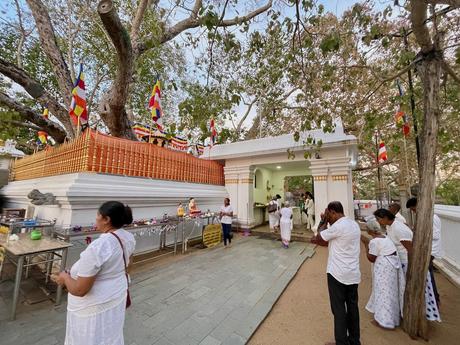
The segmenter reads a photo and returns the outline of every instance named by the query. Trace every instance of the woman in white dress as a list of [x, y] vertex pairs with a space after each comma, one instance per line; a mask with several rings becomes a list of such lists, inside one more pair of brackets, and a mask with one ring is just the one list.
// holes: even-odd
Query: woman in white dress
[[372, 292], [366, 307], [368, 311], [374, 314], [374, 319], [378, 326], [389, 329], [393, 329], [399, 326], [403, 308], [405, 281], [405, 277], [396, 248], [392, 241], [379, 232], [369, 229], [368, 233], [375, 238], [371, 239], [363, 235], [361, 238], [366, 248], [367, 256], [368, 260], [373, 263], [372, 282]]
[[[407, 225], [395, 219], [395, 215], [388, 210], [384, 209], [379, 209], [373, 213], [379, 224], [386, 227], [387, 231], [387, 236], [394, 244], [401, 262], [401, 266], [406, 276], [408, 265], [408, 251], [412, 250], [412, 244], [413, 232]], [[431, 321], [441, 321], [440, 314], [435, 300], [433, 288], [429, 273], [427, 271], [427, 276], [425, 290], [426, 318]]]
[[307, 228], [308, 230], [312, 230], [314, 226], [314, 221], [315, 207], [314, 203], [313, 196], [310, 192], [307, 192], [306, 197], [306, 201], [305, 208], [307, 212]]
[[268, 206], [269, 226], [271, 231], [274, 232], [279, 226], [279, 222], [280, 218], [279, 213], [279, 205], [277, 197], [276, 196], [269, 202]]
[[70, 273], [62, 272], [53, 278], [59, 284], [66, 287], [69, 293], [68, 298], [65, 345], [124, 345], [123, 330], [127, 300], [128, 277], [125, 262], [129, 263], [135, 247], [135, 240], [132, 234], [124, 230], [121, 226], [132, 223], [132, 213], [130, 208], [117, 201], [110, 201], [105, 203], [99, 208], [96, 219], [96, 226], [103, 234], [89, 245], [80, 255], [80, 259], [72, 266]]
[[288, 202], [285, 202], [283, 206], [280, 211], [281, 216], [280, 221], [280, 226], [281, 238], [283, 247], [287, 249], [289, 246], [290, 241], [291, 237], [292, 223], [293, 214]]

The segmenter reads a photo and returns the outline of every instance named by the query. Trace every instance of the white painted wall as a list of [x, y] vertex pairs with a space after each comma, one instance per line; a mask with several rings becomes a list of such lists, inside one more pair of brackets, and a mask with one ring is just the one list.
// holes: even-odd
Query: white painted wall
[[441, 221], [442, 244], [443, 252], [443, 259], [435, 261], [436, 265], [455, 283], [460, 287], [460, 206], [435, 205], [434, 213], [440, 217]]
[[271, 194], [271, 191], [267, 191], [266, 186], [267, 186], [267, 182], [268, 180], [271, 186], [272, 176], [272, 171], [268, 169], [264, 168], [256, 168], [255, 171], [254, 175], [258, 177], [257, 180], [257, 188], [254, 188], [254, 202], [257, 202], [265, 204], [268, 202], [267, 199], [267, 195]]
[[[62, 226], [79, 225], [86, 226], [94, 223], [97, 209], [104, 201], [115, 200], [128, 204], [132, 208], [134, 219], [160, 217], [165, 213], [176, 215], [177, 206], [179, 202], [187, 202], [189, 197], [194, 197], [199, 208], [203, 211], [207, 210], [218, 211], [223, 203], [223, 199], [229, 195], [224, 186], [186, 183], [171, 181], [103, 174], [83, 173], [77, 173], [50, 177], [12, 182], [3, 188], [3, 193], [8, 196], [12, 207], [30, 209], [29, 215], [45, 219], [57, 219], [57, 224]], [[33, 189], [37, 189], [43, 193], [49, 192], [55, 195], [59, 205], [43, 206], [32, 206], [26, 195]]]

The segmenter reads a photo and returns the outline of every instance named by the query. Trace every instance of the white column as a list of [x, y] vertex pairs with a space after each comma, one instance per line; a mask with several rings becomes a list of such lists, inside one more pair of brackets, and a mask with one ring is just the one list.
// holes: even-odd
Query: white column
[[239, 198], [239, 206], [240, 210], [238, 219], [241, 226], [247, 229], [249, 229], [253, 227], [255, 223], [254, 212], [253, 184], [254, 176], [254, 169], [248, 169], [250, 168], [240, 171], [239, 178], [238, 190]]
[[244, 166], [246, 167], [225, 167], [224, 171], [225, 177], [225, 186], [230, 197], [234, 212], [236, 214], [239, 225], [244, 228], [250, 228], [254, 226], [255, 222], [253, 205], [254, 203], [253, 192], [254, 168]]
[[314, 181], [315, 213], [316, 227], [320, 220], [320, 215], [325, 209], [330, 201], [340, 201], [344, 208], [345, 215], [354, 218], [353, 202], [352, 179], [350, 160], [347, 156], [342, 158], [335, 158], [311, 160], [311, 170]]
[[329, 196], [328, 185], [330, 177], [329, 174], [329, 168], [325, 165], [323, 161], [317, 160], [312, 160], [310, 168], [314, 183], [314, 191], [315, 213], [315, 230], [319, 223], [320, 219], [320, 215], [326, 208], [329, 202]]

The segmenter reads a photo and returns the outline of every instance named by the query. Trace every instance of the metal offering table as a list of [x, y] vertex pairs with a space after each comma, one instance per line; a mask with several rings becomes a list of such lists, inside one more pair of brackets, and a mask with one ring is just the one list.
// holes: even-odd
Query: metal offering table
[[[7, 259], [16, 266], [16, 270], [15, 283], [13, 293], [13, 302], [11, 312], [11, 319], [14, 320], [16, 316], [16, 309], [19, 295], [19, 291], [23, 269], [33, 265], [42, 264], [46, 264], [47, 270], [47, 280], [51, 272], [52, 263], [56, 261], [60, 261], [60, 266], [61, 270], [64, 270], [66, 263], [68, 248], [73, 245], [58, 239], [43, 237], [39, 240], [30, 240], [30, 234], [18, 234], [20, 240], [7, 242], [5, 241], [0, 241], [0, 246], [5, 249], [5, 259]], [[39, 262], [31, 263], [32, 257], [45, 253], [46, 259]], [[62, 287], [58, 285], [56, 296], [56, 305], [60, 304], [62, 293]], [[28, 264], [23, 264], [26, 258], [28, 259]]]
[[0, 221], [0, 225], [5, 226], [9, 228], [9, 234], [16, 234], [29, 232], [33, 229], [40, 229], [43, 235], [50, 236], [54, 232], [55, 221], [51, 221], [43, 219], [33, 218], [35, 219], [17, 218], [2, 218]]

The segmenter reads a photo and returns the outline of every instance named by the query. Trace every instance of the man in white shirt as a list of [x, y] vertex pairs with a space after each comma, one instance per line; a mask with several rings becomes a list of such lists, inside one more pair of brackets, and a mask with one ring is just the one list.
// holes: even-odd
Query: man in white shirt
[[224, 202], [224, 206], [221, 207], [220, 212], [221, 223], [223, 232], [224, 244], [225, 248], [229, 248], [227, 246], [227, 240], [230, 247], [231, 245], [231, 230], [232, 224], [233, 210], [231, 205], [230, 204], [230, 199], [225, 197]]
[[[360, 255], [360, 242], [361, 232], [357, 223], [349, 218], [345, 217], [342, 204], [337, 201], [329, 203], [329, 204], [322, 218], [316, 238], [311, 239], [313, 243], [329, 247], [329, 252], [327, 268], [327, 277], [331, 308], [334, 316], [334, 332], [336, 345], [360, 345], [360, 334], [358, 300], [358, 286], [361, 277], [359, 265]], [[330, 227], [326, 228], [328, 222]]]
[[[430, 261], [429, 267], [429, 271], [432, 283], [436, 301], [439, 307], [440, 303], [440, 299], [436, 284], [434, 275], [433, 262], [434, 258], [438, 259], [442, 258], [442, 253], [441, 230], [441, 221], [439, 217], [435, 214], [433, 214], [433, 224], [432, 245]], [[408, 200], [406, 204], [406, 208], [410, 209], [412, 212], [416, 213], [417, 205], [417, 198], [414, 197]]]
[[403, 222], [401, 223], [407, 224], [405, 217], [401, 215], [400, 211], [401, 207], [398, 203], [393, 203], [389, 205], [388, 210], [395, 215], [395, 220], [398, 221]]

